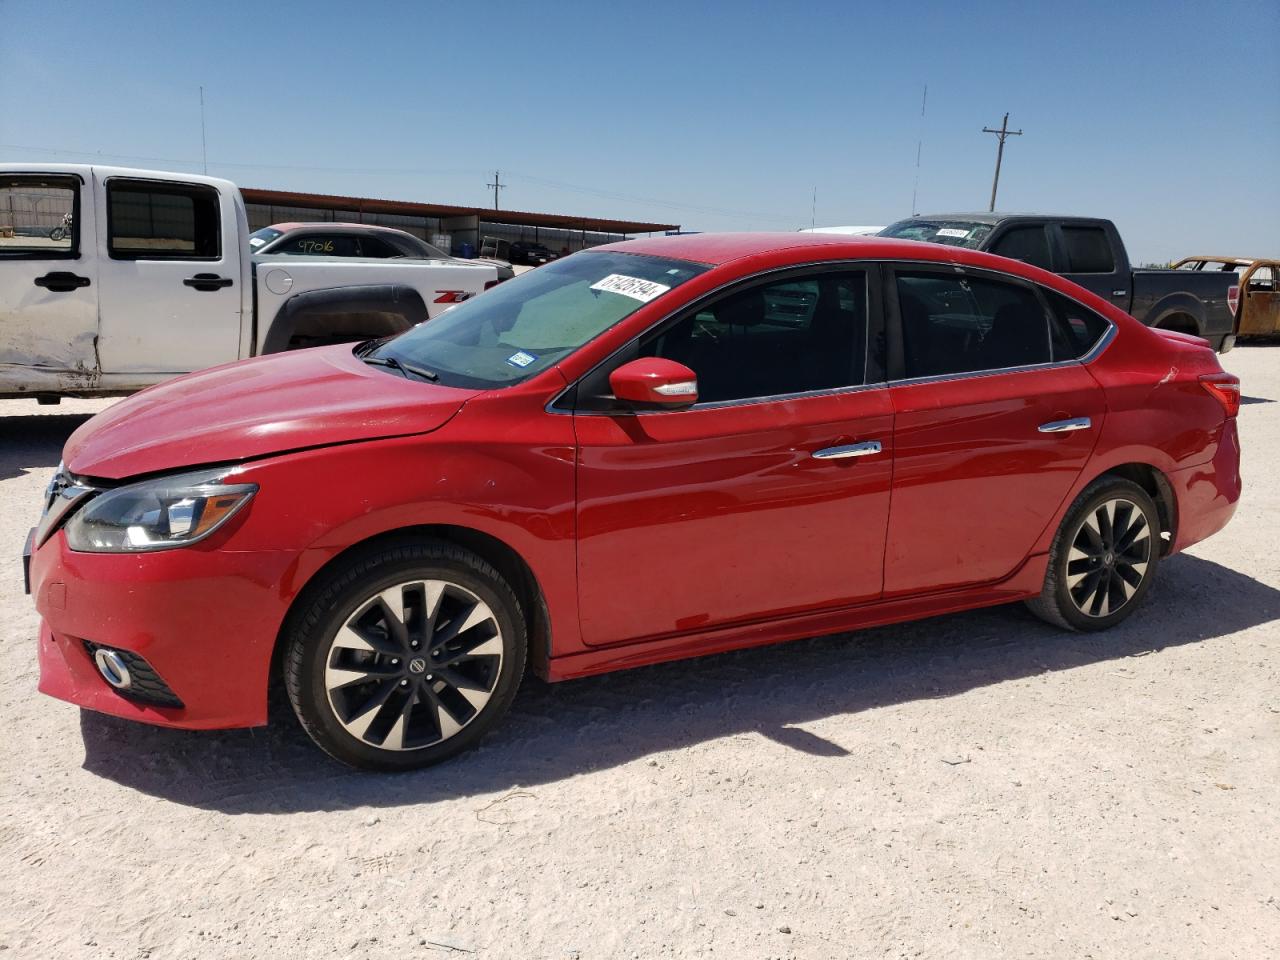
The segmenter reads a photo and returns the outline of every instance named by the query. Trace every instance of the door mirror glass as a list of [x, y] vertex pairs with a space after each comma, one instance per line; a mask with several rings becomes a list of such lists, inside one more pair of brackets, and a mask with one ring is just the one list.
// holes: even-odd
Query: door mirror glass
[[645, 357], [627, 363], [613, 371], [609, 378], [611, 389], [618, 400], [645, 406], [665, 408], [679, 408], [691, 406], [698, 401], [697, 376], [692, 369], [674, 361], [657, 357]]

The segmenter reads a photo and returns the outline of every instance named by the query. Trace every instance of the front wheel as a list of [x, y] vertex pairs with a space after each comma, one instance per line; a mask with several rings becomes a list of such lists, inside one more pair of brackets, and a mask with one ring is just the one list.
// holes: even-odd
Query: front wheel
[[356, 558], [344, 568], [334, 571], [305, 599], [288, 632], [284, 670], [289, 699], [304, 729], [321, 748], [344, 763], [369, 769], [402, 770], [432, 765], [471, 747], [498, 723], [513, 699], [524, 671], [526, 639], [522, 609], [511, 587], [491, 565], [472, 552], [447, 543], [422, 543], [389, 548]]
[[1145, 598], [1159, 562], [1161, 545], [1159, 514], [1151, 496], [1137, 484], [1119, 477], [1105, 475], [1088, 486], [1069, 509], [1051, 547], [1048, 568], [1041, 594], [1026, 604], [1038, 616], [1055, 625], [1071, 630], [1094, 631], [1108, 628], [1127, 618]]

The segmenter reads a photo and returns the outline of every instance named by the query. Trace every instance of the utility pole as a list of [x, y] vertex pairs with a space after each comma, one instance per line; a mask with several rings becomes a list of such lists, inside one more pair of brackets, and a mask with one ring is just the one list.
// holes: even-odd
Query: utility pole
[[500, 178], [499, 171], [495, 170], [494, 182], [485, 185], [494, 190], [494, 209], [499, 210], [499, 190], [507, 186], [500, 183]]
[[205, 114], [203, 92], [203, 86], [199, 86], [201, 122], [202, 142], [202, 157], [203, 171], [207, 176], [207, 147], [205, 127]]
[[984, 127], [982, 132], [996, 134], [998, 138], [998, 146], [997, 157], [989, 210], [994, 211], [1005, 140], [1012, 135], [1022, 135], [1022, 130], [1012, 131], [1008, 130], [1007, 125], [1009, 115], [1007, 111], [1003, 118], [1002, 127], [998, 130], [992, 128]]

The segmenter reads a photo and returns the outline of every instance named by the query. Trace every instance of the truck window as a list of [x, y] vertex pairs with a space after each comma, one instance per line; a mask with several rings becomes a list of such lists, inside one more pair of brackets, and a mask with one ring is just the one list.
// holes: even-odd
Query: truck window
[[1091, 310], [1053, 291], [1041, 288], [1053, 311], [1051, 322], [1053, 361], [1059, 361], [1079, 358], [1089, 352], [1111, 325], [1109, 321]]
[[79, 180], [73, 177], [21, 176], [6, 175], [0, 178], [0, 257], [30, 259], [75, 257], [79, 248], [78, 225], [75, 216], [79, 193]]
[[1115, 264], [1111, 246], [1105, 231], [1101, 227], [1087, 226], [1064, 226], [1062, 231], [1066, 246], [1068, 259], [1067, 273], [1115, 273]]
[[219, 197], [215, 188], [202, 185], [113, 178], [107, 181], [108, 235], [108, 253], [114, 259], [158, 259], [215, 260], [220, 258], [221, 240]]
[[1019, 285], [983, 279], [931, 273], [899, 274], [896, 279], [901, 321], [906, 378], [912, 378], [1004, 369], [1050, 362], [1050, 331], [1044, 307], [1032, 291]]
[[271, 249], [268, 253], [287, 255], [345, 257], [355, 257], [360, 256], [357, 237], [352, 234], [322, 234], [308, 233], [289, 236], [278, 246]]
[[1046, 270], [1052, 270], [1052, 263], [1047, 235], [1043, 225], [1013, 227], [1002, 234], [990, 250], [995, 254], [1028, 263]]

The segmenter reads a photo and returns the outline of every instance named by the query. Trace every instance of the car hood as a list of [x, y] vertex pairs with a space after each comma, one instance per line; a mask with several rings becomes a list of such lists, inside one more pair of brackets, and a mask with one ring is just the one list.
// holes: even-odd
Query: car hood
[[242, 461], [296, 449], [430, 432], [449, 421], [475, 392], [406, 379], [391, 369], [366, 365], [353, 355], [351, 343], [273, 355], [216, 367], [159, 384], [115, 404], [74, 431], [63, 450], [66, 469], [79, 476], [114, 479], [207, 464]]

